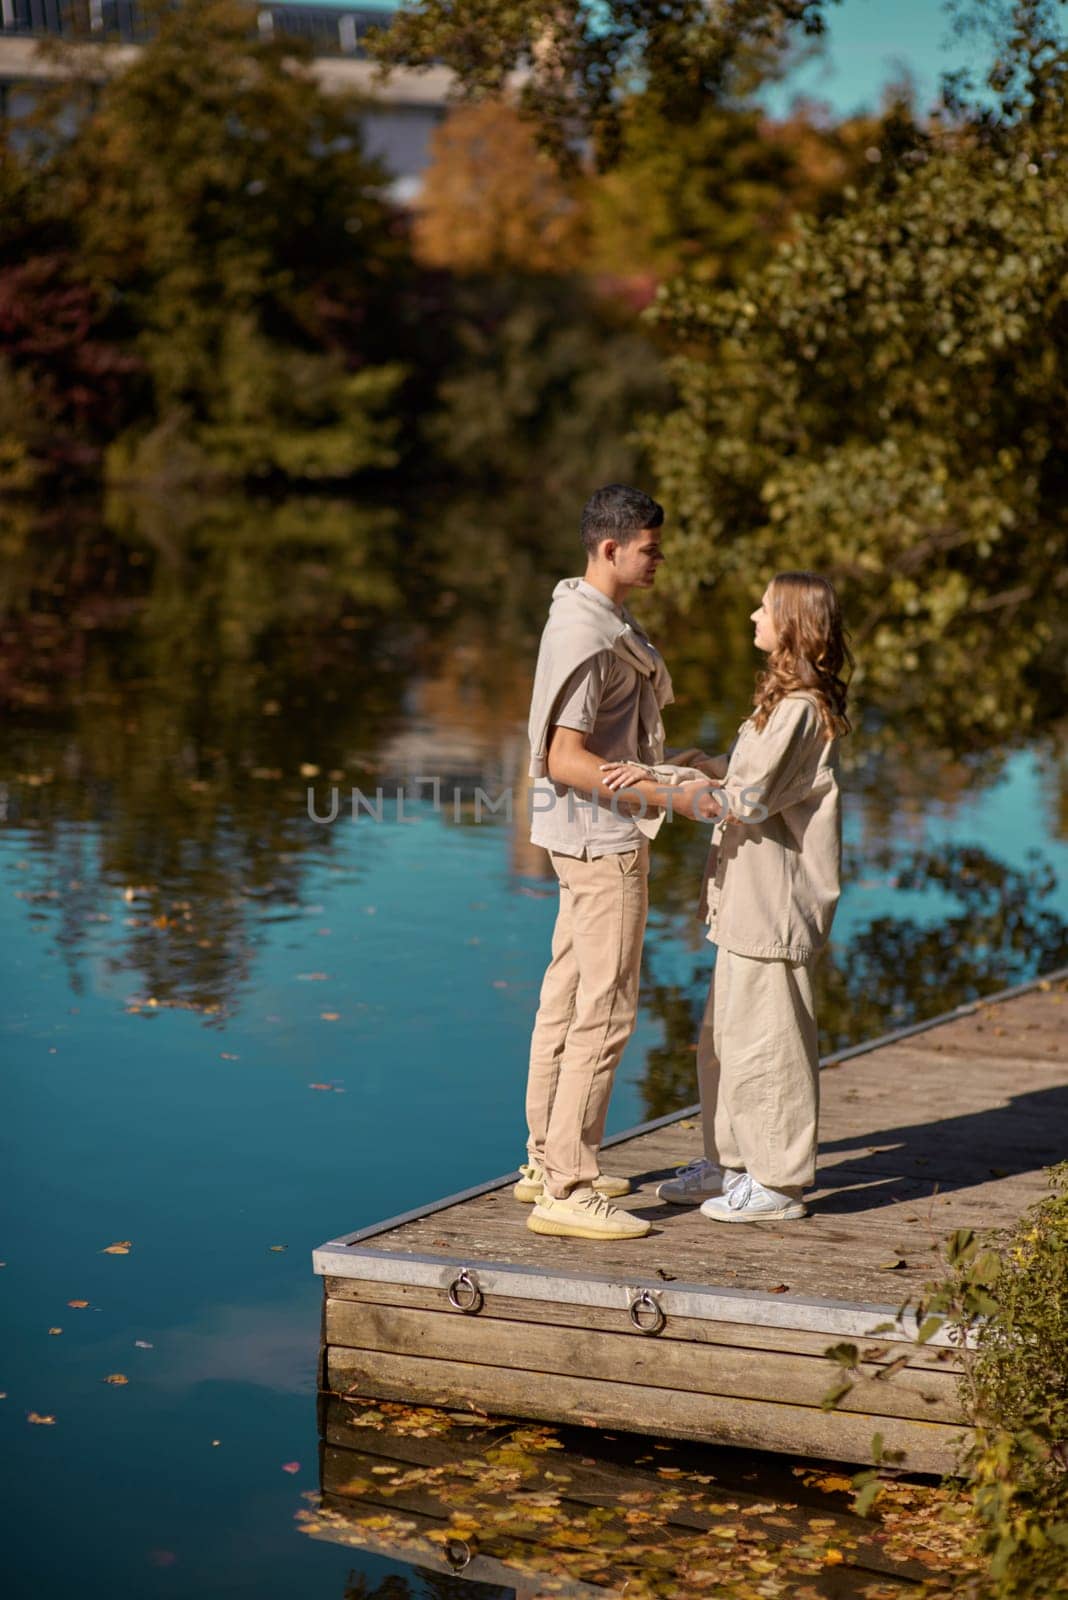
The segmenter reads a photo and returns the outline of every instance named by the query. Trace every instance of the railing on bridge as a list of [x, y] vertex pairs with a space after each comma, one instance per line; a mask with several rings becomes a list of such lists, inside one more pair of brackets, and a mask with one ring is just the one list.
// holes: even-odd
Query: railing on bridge
[[[0, 36], [44, 37], [57, 36], [127, 43], [141, 42], [151, 31], [151, 24], [138, 0], [0, 0]], [[385, 10], [280, 3], [254, 6], [260, 34], [299, 37], [309, 41], [317, 55], [363, 56], [362, 38], [370, 28], [388, 25], [390, 12]]]

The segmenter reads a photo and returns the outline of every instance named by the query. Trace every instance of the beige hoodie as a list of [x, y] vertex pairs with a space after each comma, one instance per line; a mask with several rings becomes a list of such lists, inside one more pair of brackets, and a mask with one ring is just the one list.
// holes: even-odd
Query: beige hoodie
[[[536, 779], [548, 777], [547, 746], [553, 712], [561, 693], [571, 676], [593, 657], [608, 649], [639, 674], [639, 748], [632, 757], [645, 764], [655, 764], [663, 759], [664, 732], [660, 709], [674, 700], [671, 679], [662, 658], [633, 617], [582, 579], [570, 578], [556, 584], [549, 614], [541, 639], [533, 687], [528, 730], [531, 749], [530, 776]], [[633, 818], [640, 832], [654, 838], [664, 818], [662, 813], [650, 818]]]

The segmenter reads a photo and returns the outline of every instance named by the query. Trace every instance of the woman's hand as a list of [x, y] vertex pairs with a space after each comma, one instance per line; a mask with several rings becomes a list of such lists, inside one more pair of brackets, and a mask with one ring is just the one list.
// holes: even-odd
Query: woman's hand
[[692, 780], [669, 790], [672, 813], [685, 816], [695, 821], [715, 821], [722, 813], [724, 808], [722, 792], [722, 786], [703, 780]]
[[636, 784], [652, 777], [650, 769], [642, 764], [631, 762], [601, 763], [601, 775], [600, 786], [613, 791]]

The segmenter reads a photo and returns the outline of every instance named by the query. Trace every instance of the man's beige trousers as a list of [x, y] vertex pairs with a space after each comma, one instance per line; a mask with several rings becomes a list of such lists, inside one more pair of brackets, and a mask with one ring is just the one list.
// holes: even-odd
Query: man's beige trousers
[[697, 1062], [706, 1157], [730, 1169], [745, 1170], [760, 1183], [778, 1190], [812, 1184], [815, 1177], [819, 1099], [818, 1040], [811, 971], [807, 964], [747, 957], [719, 947], [698, 1044]]
[[550, 962], [543, 981], [532, 1037], [526, 1103], [529, 1157], [544, 1167], [548, 1192], [561, 1197], [577, 1184], [590, 1184], [599, 1172], [599, 1154], [615, 1070], [634, 1028], [637, 1013], [641, 954], [648, 904], [648, 842], [636, 849], [587, 860], [550, 852], [561, 889]]

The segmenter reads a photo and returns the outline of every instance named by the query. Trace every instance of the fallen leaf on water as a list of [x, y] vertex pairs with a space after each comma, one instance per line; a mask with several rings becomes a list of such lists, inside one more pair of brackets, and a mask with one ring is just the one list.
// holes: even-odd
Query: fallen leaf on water
[[817, 1487], [826, 1492], [843, 1492], [853, 1489], [852, 1478], [837, 1474], [823, 1474], [815, 1476], [809, 1480], [813, 1486]]
[[32, 1411], [27, 1414], [27, 1419], [31, 1424], [46, 1425], [54, 1425], [56, 1420], [53, 1415], [43, 1415]]
[[88, 1308], [89, 1302], [85, 1300], [74, 1299], [67, 1302], [68, 1307], [78, 1309]]
[[120, 1254], [123, 1255], [128, 1254], [132, 1247], [132, 1241], [120, 1241], [111, 1244], [103, 1249], [100, 1253]]
[[293, 1461], [282, 1465], [282, 1470], [287, 1473], [291, 1474], [295, 1474], [300, 1471], [300, 1462]]
[[284, 1244], [274, 1245], [268, 1247], [271, 1252], [279, 1253], [287, 1250], [288, 1246]]
[[340, 1020], [340, 1014], [335, 1012], [324, 1012], [319, 1014], [322, 1021], [323, 1020], [332, 1022], [335, 1021]]
[[109, 1384], [116, 1385], [126, 1385], [129, 1381], [125, 1375], [120, 1373], [108, 1374], [103, 1381]]
[[235, 1061], [240, 1059], [239, 1055], [225, 1052], [221, 1052], [220, 1059], [227, 1060], [231, 1060]]
[[823, 1555], [823, 1560], [825, 1564], [833, 1565], [842, 1563], [844, 1560], [844, 1556], [841, 1550], [832, 1547], [827, 1549]]
[[50, 1327], [47, 1332], [51, 1335], [60, 1335], [63, 1331], [61, 1327]]

